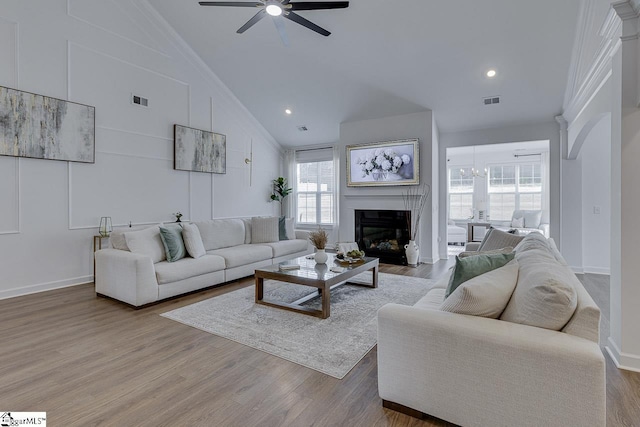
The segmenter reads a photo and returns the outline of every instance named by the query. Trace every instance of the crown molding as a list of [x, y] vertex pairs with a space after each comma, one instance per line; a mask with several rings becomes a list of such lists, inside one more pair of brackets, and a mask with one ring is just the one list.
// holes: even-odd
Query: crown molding
[[638, 11], [638, 2], [635, 2], [637, 6], [634, 6], [634, 2], [627, 0], [621, 0], [623, 1], [612, 2], [611, 6], [622, 20], [628, 20], [638, 18], [640, 15]]
[[[596, 19], [591, 2], [586, 2], [580, 17], [581, 21], [576, 39], [569, 81], [565, 98], [563, 117], [570, 123], [578, 117], [612, 74], [612, 57], [620, 47], [620, 37], [622, 30], [622, 20], [613, 6], [602, 24], [598, 33], [601, 39], [595, 56], [582, 81], [578, 81], [578, 66], [583, 56], [583, 51], [587, 48], [584, 44], [587, 40], [585, 32], [589, 29], [589, 23]], [[630, 6], [627, 1], [618, 2], [620, 7], [625, 5]]]
[[210, 82], [225, 96], [232, 102], [245, 114], [247, 124], [257, 131], [271, 146], [279, 152], [283, 151], [282, 147], [227, 86], [211, 69], [204, 61], [147, 0], [134, 0], [134, 3], [147, 19], [172, 42], [177, 49], [185, 58], [189, 63], [193, 65], [204, 78]]

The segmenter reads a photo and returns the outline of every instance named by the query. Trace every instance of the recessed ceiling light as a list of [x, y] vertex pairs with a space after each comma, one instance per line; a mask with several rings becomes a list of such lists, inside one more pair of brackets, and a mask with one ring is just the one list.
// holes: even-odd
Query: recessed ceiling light
[[491, 69], [486, 72], [486, 76], [489, 78], [491, 78], [495, 77], [497, 73], [495, 69]]
[[283, 11], [281, 6], [277, 4], [271, 3], [266, 6], [266, 11], [269, 15], [274, 16], [279, 16], [281, 15]]
[[285, 112], [287, 115], [291, 115], [292, 114], [292, 110], [288, 108], [286, 110], [285, 108]]

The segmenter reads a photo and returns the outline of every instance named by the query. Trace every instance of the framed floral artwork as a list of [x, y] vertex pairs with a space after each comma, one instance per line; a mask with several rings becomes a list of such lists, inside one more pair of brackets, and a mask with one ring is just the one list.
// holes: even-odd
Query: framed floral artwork
[[419, 139], [400, 140], [352, 145], [346, 146], [347, 174], [347, 186], [351, 187], [368, 186], [384, 186], [417, 185], [419, 181]]

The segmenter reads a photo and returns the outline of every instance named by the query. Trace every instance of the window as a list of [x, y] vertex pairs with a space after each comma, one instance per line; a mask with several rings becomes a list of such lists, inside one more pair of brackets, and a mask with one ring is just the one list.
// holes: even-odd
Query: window
[[[332, 225], [336, 222], [335, 185], [335, 178], [333, 156], [331, 149], [301, 151], [296, 154], [296, 179], [295, 186], [296, 208], [296, 221], [299, 223]], [[312, 155], [304, 154], [313, 151]]]
[[467, 219], [471, 217], [473, 213], [473, 196], [474, 184], [471, 171], [471, 167], [451, 167], [449, 170], [449, 177], [448, 181], [449, 185], [449, 219], [460, 220]]
[[504, 221], [511, 220], [513, 211], [518, 209], [537, 210], [542, 209], [542, 171], [540, 163], [530, 164], [498, 165], [489, 167], [488, 185], [489, 213], [491, 220]]

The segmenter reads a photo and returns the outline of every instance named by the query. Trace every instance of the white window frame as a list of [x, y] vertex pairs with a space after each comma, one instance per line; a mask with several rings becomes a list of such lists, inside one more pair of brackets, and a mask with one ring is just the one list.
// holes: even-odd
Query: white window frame
[[457, 165], [455, 166], [449, 166], [447, 169], [447, 198], [448, 220], [456, 220], [460, 221], [469, 220], [473, 214], [471, 212], [468, 217], [464, 218], [454, 218], [451, 214], [451, 195], [471, 195], [471, 206], [472, 212], [475, 205], [475, 182], [472, 183], [471, 191], [465, 192], [451, 192], [451, 170], [454, 169], [458, 170], [461, 169], [470, 169], [474, 166], [470, 165]]
[[[331, 160], [305, 161], [295, 161], [295, 171], [296, 175], [294, 183], [294, 190], [293, 192], [295, 204], [295, 223], [304, 226], [335, 226], [337, 223], [337, 191], [336, 172], [335, 170], [336, 166], [335, 162], [332, 158]], [[314, 191], [299, 191], [298, 186], [298, 165], [310, 163], [321, 163], [324, 162], [331, 162], [333, 170], [332, 173], [333, 178], [332, 187], [334, 191], [324, 191], [320, 190]], [[298, 205], [299, 195], [301, 194], [307, 194], [311, 195], [315, 194], [316, 198], [316, 222], [302, 222], [299, 217]], [[332, 203], [332, 213], [333, 221], [330, 223], [321, 223], [322, 213], [322, 195], [331, 195]], [[320, 182], [318, 182], [318, 189], [321, 188]], [[320, 173], [317, 178], [320, 179]]]
[[[515, 203], [514, 210], [521, 210], [521, 205], [520, 198], [521, 194], [531, 195], [532, 194], [540, 194], [541, 204], [540, 208], [542, 211], [544, 204], [544, 191], [545, 187], [543, 169], [542, 164], [538, 162], [520, 162], [516, 163], [503, 163], [487, 164], [486, 190], [487, 196], [487, 202], [489, 218], [493, 221], [508, 221], [512, 218], [504, 219], [495, 219], [491, 213], [491, 194], [514, 195]], [[513, 166], [515, 169], [515, 175], [514, 191], [502, 192], [490, 191], [491, 167], [504, 167], [506, 166]], [[532, 165], [540, 165], [541, 178], [540, 191], [532, 191], [522, 190], [520, 186], [520, 168], [523, 166], [530, 166]]]

